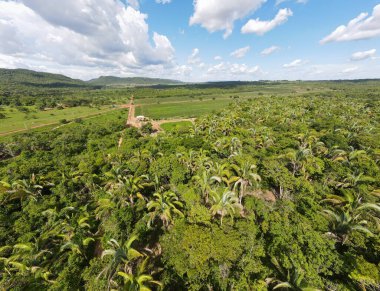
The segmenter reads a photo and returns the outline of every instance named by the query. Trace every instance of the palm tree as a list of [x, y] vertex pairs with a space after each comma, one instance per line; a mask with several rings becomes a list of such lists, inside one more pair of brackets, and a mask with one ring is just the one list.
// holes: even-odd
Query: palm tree
[[118, 270], [123, 270], [123, 272], [128, 273], [131, 268], [129, 264], [134, 260], [143, 256], [144, 255], [132, 247], [133, 242], [137, 240], [137, 236], [132, 236], [128, 241], [121, 245], [114, 239], [112, 239], [107, 242], [110, 248], [103, 251], [101, 256], [102, 260], [104, 257], [111, 256], [111, 260], [105, 268], [101, 272], [98, 276], [100, 277], [104, 274], [110, 284], [114, 276]]
[[195, 151], [191, 150], [189, 152], [179, 153], [176, 154], [177, 157], [180, 163], [187, 167], [190, 171], [191, 175], [192, 174], [196, 171], [197, 167], [196, 162], [197, 153]]
[[97, 201], [97, 208], [95, 209], [96, 219], [100, 220], [106, 218], [110, 216], [112, 211], [115, 207], [115, 205], [111, 199], [106, 198], [102, 198]]
[[148, 291], [152, 290], [147, 286], [152, 285], [156, 285], [162, 288], [162, 283], [158, 281], [155, 281], [151, 275], [145, 274], [146, 269], [146, 265], [149, 258], [147, 258], [139, 264], [135, 273], [132, 272], [128, 273], [120, 271], [119, 270], [118, 275], [122, 277], [124, 280], [125, 287], [124, 285], [125, 290], [132, 291]]
[[227, 181], [231, 175], [231, 173], [228, 168], [229, 168], [229, 164], [226, 163], [220, 164], [218, 162], [212, 163], [214, 162], [211, 162], [209, 171], [212, 175], [213, 180], [218, 183], [226, 182], [226, 184], [228, 184]]
[[283, 268], [275, 258], [272, 258], [271, 261], [274, 266], [278, 272], [280, 279], [272, 278], [267, 278], [266, 281], [268, 285], [275, 283], [271, 290], [282, 289], [286, 289], [294, 291], [319, 291], [321, 290], [310, 286], [307, 282], [304, 277], [305, 276], [302, 270], [298, 269], [293, 266], [291, 270], [287, 270]]
[[31, 198], [35, 200], [41, 195], [43, 187], [42, 185], [37, 184], [37, 177], [33, 174], [29, 180], [24, 179], [22, 180], [18, 180], [10, 184], [0, 180], [0, 183], [6, 190], [5, 202], [11, 200], [18, 200], [23, 201]]
[[124, 186], [129, 196], [129, 198], [130, 202], [133, 206], [135, 198], [141, 199], [145, 199], [144, 198], [140, 192], [140, 191], [146, 187], [152, 185], [149, 181], [149, 177], [146, 175], [137, 176], [133, 176], [129, 175], [125, 180]]
[[301, 147], [296, 151], [292, 151], [287, 154], [286, 157], [289, 160], [292, 171], [293, 176], [297, 175], [296, 174], [296, 173], [301, 172], [306, 178], [306, 175], [305, 166], [308, 161], [308, 159], [312, 156], [312, 152], [310, 149]]
[[233, 137], [230, 142], [229, 146], [230, 152], [230, 156], [236, 156], [241, 154], [242, 150], [242, 143], [239, 138], [235, 137]]
[[222, 181], [218, 179], [220, 178], [215, 176], [210, 177], [207, 171], [203, 171], [201, 175], [197, 175], [193, 176], [193, 180], [195, 181], [196, 186], [200, 188], [201, 192], [206, 204], [209, 202], [209, 194], [211, 191], [212, 190], [211, 186], [215, 181], [220, 182]]
[[[351, 215], [349, 211], [337, 210], [335, 212], [330, 210], [326, 209], [322, 211], [327, 215], [331, 222], [332, 235], [339, 241], [344, 245], [348, 241], [350, 234], [354, 231], [359, 231], [367, 234], [373, 237], [373, 233], [365, 226], [369, 223], [367, 220], [361, 220], [361, 213], [355, 215]], [[362, 206], [356, 209], [358, 210], [367, 209], [366, 205], [362, 205]]]
[[121, 166], [115, 167], [117, 166], [113, 166], [110, 171], [106, 172], [105, 174], [105, 178], [106, 182], [105, 187], [108, 191], [109, 188], [110, 190], [117, 189], [119, 186], [122, 179], [126, 174], [126, 170]]
[[[374, 203], [369, 203], [363, 202], [363, 198], [358, 194], [345, 190], [343, 191], [343, 196], [335, 195], [326, 195], [326, 199], [325, 199], [320, 202], [326, 202], [331, 204], [336, 207], [339, 207], [352, 213], [355, 212], [365, 209], [370, 209], [374, 210], [378, 212], [380, 211], [380, 208], [378, 204]], [[373, 192], [369, 194], [371, 194], [375, 196], [377, 192]]]
[[231, 191], [226, 187], [223, 192], [221, 191], [215, 191], [211, 192], [212, 201], [212, 205], [210, 209], [213, 216], [219, 216], [221, 225], [223, 225], [223, 219], [225, 215], [230, 215], [233, 220], [236, 213], [240, 213], [243, 209], [243, 206], [239, 203], [239, 199], [236, 196], [235, 192]]
[[53, 283], [53, 281], [49, 279], [51, 273], [47, 271], [44, 255], [45, 256], [53, 253], [46, 249], [41, 250], [39, 246], [37, 241], [34, 243], [19, 243], [12, 246], [6, 246], [0, 247], [0, 253], [7, 253], [11, 255], [4, 257], [0, 257], [0, 261], [2, 261], [4, 265], [4, 275], [7, 274], [13, 277], [13, 276], [17, 274], [28, 275], [33, 275], [36, 279], [41, 278], [49, 283]]
[[166, 192], [162, 194], [160, 193], [156, 193], [153, 195], [154, 199], [147, 204], [147, 208], [149, 212], [148, 217], [149, 217], [148, 221], [148, 225], [151, 226], [154, 222], [156, 218], [159, 218], [162, 222], [166, 229], [173, 221], [173, 215], [177, 215], [183, 217], [183, 213], [179, 209], [183, 207], [183, 203], [181, 202], [176, 194], [172, 192]]
[[140, 191], [146, 187], [151, 185], [151, 184], [147, 175], [135, 176], [129, 175], [124, 177], [121, 177], [117, 186], [112, 193], [114, 194], [114, 198], [118, 201], [117, 202], [123, 206], [130, 204], [130, 205], [134, 205], [136, 199], [144, 199], [144, 198]]
[[234, 176], [234, 180], [236, 181], [234, 184], [234, 189], [239, 189], [239, 201], [240, 205], [242, 203], [242, 199], [246, 194], [248, 186], [253, 186], [253, 184], [255, 188], [259, 187], [259, 182], [261, 181], [261, 177], [253, 170], [257, 167], [247, 162], [244, 162], [240, 167], [236, 165], [232, 165], [232, 167], [235, 173]]

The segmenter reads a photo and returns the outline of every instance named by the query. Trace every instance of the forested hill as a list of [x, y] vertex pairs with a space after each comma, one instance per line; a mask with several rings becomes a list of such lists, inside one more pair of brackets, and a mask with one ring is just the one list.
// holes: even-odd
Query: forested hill
[[181, 81], [165, 79], [155, 78], [135, 77], [123, 78], [111, 76], [102, 76], [98, 78], [88, 81], [88, 83], [92, 85], [109, 86], [131, 86], [142, 85], [146, 86], [153, 85], [175, 85], [182, 84], [182, 82]]
[[25, 85], [23, 86], [44, 87], [84, 87], [89, 85], [85, 82], [80, 80], [73, 79], [63, 75], [50, 73], [38, 72], [30, 70], [22, 69], [0, 69], [0, 86], [10, 86], [12, 87]]
[[182, 81], [156, 78], [135, 77], [127, 78], [123, 78], [111, 76], [103, 76], [86, 82], [81, 80], [75, 79], [62, 75], [35, 71], [24, 69], [4, 69], [0, 68], [0, 86], [15, 87], [25, 86], [50, 88], [65, 87], [95, 87], [116, 86], [120, 87], [160, 85], [175, 85], [182, 84]]

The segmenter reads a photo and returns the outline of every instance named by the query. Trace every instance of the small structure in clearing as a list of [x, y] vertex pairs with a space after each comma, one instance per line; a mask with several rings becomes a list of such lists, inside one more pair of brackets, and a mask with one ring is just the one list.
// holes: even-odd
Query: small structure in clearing
[[139, 122], [145, 122], [150, 120], [146, 117], [144, 116], [136, 116], [136, 121]]

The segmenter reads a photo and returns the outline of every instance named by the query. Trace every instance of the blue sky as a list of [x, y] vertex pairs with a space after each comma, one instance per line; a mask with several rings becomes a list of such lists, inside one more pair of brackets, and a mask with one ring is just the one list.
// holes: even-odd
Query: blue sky
[[65, 74], [75, 78], [88, 79], [102, 75], [159, 77], [193, 81], [283, 79], [296, 80], [380, 78], [380, 1], [365, 0], [208, 0], [54, 0], [0, 0], [0, 67], [13, 68], [18, 67]]

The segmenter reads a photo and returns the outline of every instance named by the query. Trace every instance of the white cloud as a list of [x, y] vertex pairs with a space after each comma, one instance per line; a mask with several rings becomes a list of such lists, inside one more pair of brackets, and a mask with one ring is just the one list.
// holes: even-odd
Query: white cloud
[[218, 55], [214, 57], [214, 60], [218, 61], [222, 60], [222, 57]]
[[242, 27], [241, 32], [245, 34], [252, 33], [254, 33], [258, 35], [263, 35], [276, 27], [285, 23], [288, 19], [290, 17], [294, 14], [293, 13], [290, 9], [286, 8], [284, 9], [280, 9], [279, 11], [273, 20], [267, 21], [261, 21], [259, 18], [255, 19], [251, 19]]
[[279, 50], [281, 48], [277, 46], [272, 46], [270, 47], [269, 47], [265, 49], [261, 52], [261, 55], [266, 56], [270, 55]]
[[377, 49], [370, 49], [372, 50], [357, 52], [353, 54], [352, 53], [351, 60], [354, 61], [358, 61], [370, 58], [374, 58], [376, 54]]
[[306, 62], [300, 59], [297, 59], [291, 62], [292, 63], [284, 64], [283, 67], [286, 68], [293, 68], [298, 67], [306, 63]]
[[380, 36], [380, 3], [374, 7], [371, 17], [368, 13], [362, 13], [358, 16], [350, 21], [347, 25], [342, 25], [338, 27], [329, 35], [320, 41], [321, 44], [325, 44], [329, 42], [337, 42], [358, 40], [374, 38], [375, 37]]
[[[275, 4], [277, 6], [281, 4], [282, 3], [290, 1], [291, 0], [277, 0]], [[309, 1], [307, 0], [297, 0], [294, 2], [301, 4], [305, 4]]]
[[94, 0], [68, 0], [62, 1], [25, 0], [21, 1], [0, 1], [0, 54], [6, 55], [9, 61], [23, 64], [24, 68], [37, 69], [42, 66], [51, 70], [62, 70], [66, 67], [69, 72], [87, 71], [93, 75], [96, 67], [104, 72], [118, 72], [117, 75], [141, 72], [141, 68], [152, 70], [151, 66], [175, 66], [173, 62], [175, 50], [166, 36], [153, 32], [153, 37], [149, 38], [150, 32], [146, 20], [148, 16], [130, 6], [126, 6], [119, 1], [109, 0], [98, 1]]
[[156, 3], [165, 4], [171, 3], [171, 0], [156, 0]]
[[127, 3], [136, 9], [140, 8], [139, 7], [139, 1], [137, 0], [127, 0]]
[[343, 70], [342, 71], [343, 74], [350, 74], [355, 72], [360, 68], [356, 67], [350, 67], [348, 68], [347, 68]]
[[198, 48], [194, 48], [191, 55], [188, 58], [188, 63], [191, 64], [199, 64], [201, 61], [199, 56], [199, 52], [200, 52]]
[[230, 54], [233, 57], [238, 58], [242, 58], [247, 54], [250, 49], [250, 46], [246, 46], [246, 47], [241, 48], [234, 51]]
[[210, 32], [220, 31], [220, 30], [224, 31], [224, 38], [226, 38], [232, 33], [235, 20], [241, 19], [260, 8], [262, 4], [268, 0], [198, 0], [194, 0], [194, 13], [191, 17], [189, 23], [192, 25], [199, 24]]
[[245, 64], [232, 63], [234, 64], [222, 62], [218, 64], [208, 68], [207, 73], [209, 75], [215, 75], [219, 76], [219, 79], [229, 80], [236, 80], [240, 78], [238, 77], [243, 77], [248, 80], [252, 79], [253, 77], [257, 75], [262, 74], [262, 72], [259, 66], [249, 66]]

